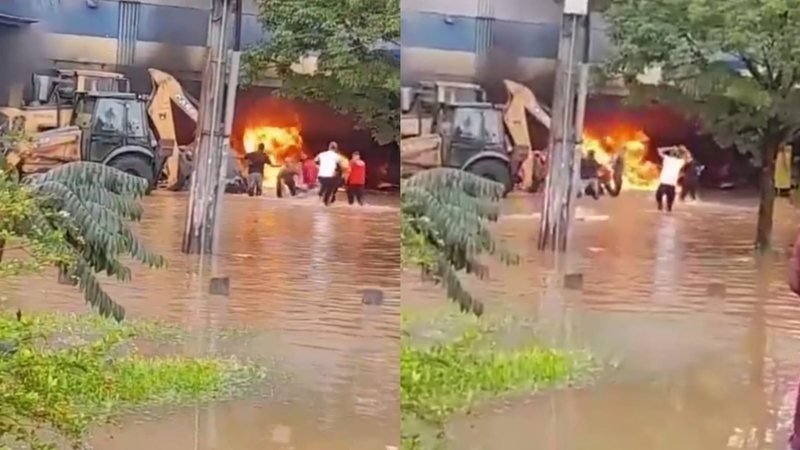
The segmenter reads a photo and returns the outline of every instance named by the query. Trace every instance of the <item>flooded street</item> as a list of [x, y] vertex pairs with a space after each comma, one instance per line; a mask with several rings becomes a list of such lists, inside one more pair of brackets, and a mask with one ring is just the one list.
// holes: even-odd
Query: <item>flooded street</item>
[[[216, 275], [231, 277], [230, 297], [207, 295], [209, 279], [197, 280], [197, 256], [186, 256], [179, 252], [188, 195], [159, 192], [145, 200], [145, 218], [137, 230], [146, 246], [168, 258], [169, 268], [158, 271], [133, 266], [133, 282], [123, 285], [105, 283], [113, 297], [127, 309], [128, 317], [159, 319], [181, 324], [197, 331], [200, 338], [186, 345], [187, 353], [219, 353], [216, 329], [244, 327], [252, 333], [247, 345], [224, 349], [224, 353], [231, 353], [278, 366], [285, 375], [243, 399], [195, 408], [156, 411], [121, 418], [121, 427], [98, 431], [92, 444], [104, 450], [153, 449], [220, 449], [371, 450], [399, 444], [398, 364], [399, 354], [399, 218], [397, 197], [372, 195], [365, 207], [349, 207], [343, 194], [332, 208], [324, 208], [316, 197], [283, 200], [226, 195]], [[70, 287], [58, 285], [52, 276], [13, 280], [1, 289], [7, 306], [53, 311], [86, 311], [81, 295]], [[381, 289], [385, 295], [384, 305], [362, 305], [360, 289]]]
[[[692, 204], [677, 204], [673, 215], [658, 214], [650, 193], [628, 192], [617, 199], [581, 200], [576, 241], [581, 249], [575, 262], [584, 276], [583, 290], [568, 291], [555, 286], [549, 258], [535, 250], [538, 228], [537, 197], [519, 196], [506, 201], [506, 215], [497, 229], [508, 244], [525, 258], [522, 266], [508, 268], [493, 267], [492, 280], [485, 284], [471, 283], [490, 311], [529, 317], [538, 323], [544, 338], [568, 347], [589, 349], [603, 361], [614, 364], [593, 386], [559, 391], [484, 405], [468, 416], [453, 418], [447, 430], [454, 448], [461, 450], [635, 450], [646, 449], [717, 450], [728, 449], [785, 450], [800, 369], [800, 301], [787, 289], [787, 252], [796, 235], [798, 214], [785, 199], [777, 199], [774, 243], [777, 253], [757, 262], [751, 250], [755, 227], [756, 209], [755, 200], [721, 197]], [[441, 294], [420, 283], [415, 273], [407, 271], [402, 278], [403, 306], [420, 309], [444, 303]]]

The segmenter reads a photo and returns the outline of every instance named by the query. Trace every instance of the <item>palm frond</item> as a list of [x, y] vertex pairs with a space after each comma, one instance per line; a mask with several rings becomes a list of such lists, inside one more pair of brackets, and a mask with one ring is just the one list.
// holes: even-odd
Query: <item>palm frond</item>
[[481, 279], [489, 276], [488, 267], [481, 261], [482, 255], [498, 256], [504, 264], [518, 264], [519, 258], [495, 242], [490, 229], [491, 223], [499, 220], [500, 204], [504, 190], [502, 185], [467, 172], [446, 168], [438, 168], [418, 173], [402, 183], [401, 212], [403, 218], [402, 237], [402, 246], [425, 246], [415, 254], [428, 255], [429, 261], [416, 261], [427, 275], [431, 275], [445, 286], [448, 298], [456, 302], [463, 311], [479, 315], [483, 313], [483, 304], [472, 296], [462, 284], [459, 273], [465, 273]]
[[45, 173], [30, 177], [30, 183], [34, 185], [50, 181], [59, 182], [73, 187], [98, 185], [110, 192], [131, 197], [135, 199], [142, 198], [147, 192], [148, 184], [146, 180], [120, 171], [107, 165], [89, 162], [76, 162], [59, 166]]
[[109, 167], [94, 163], [79, 162], [63, 165], [44, 174], [32, 177], [27, 181], [29, 189], [37, 197], [40, 210], [31, 215], [31, 225], [39, 229], [63, 230], [66, 235], [62, 251], [72, 256], [72, 263], [61, 265], [60, 270], [75, 280], [78, 287], [84, 294], [85, 300], [103, 316], [111, 316], [120, 321], [124, 316], [124, 309], [105, 292], [95, 275], [102, 272], [123, 282], [131, 280], [131, 270], [119, 259], [128, 256], [150, 267], [157, 268], [166, 265], [163, 257], [150, 252], [136, 237], [128, 226], [128, 222], [141, 220], [142, 207], [136, 200], [142, 197], [148, 188], [146, 181]]

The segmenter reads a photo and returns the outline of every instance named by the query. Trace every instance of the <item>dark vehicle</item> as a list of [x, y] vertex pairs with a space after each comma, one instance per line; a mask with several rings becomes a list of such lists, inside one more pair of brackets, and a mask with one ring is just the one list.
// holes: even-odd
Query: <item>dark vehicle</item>
[[55, 166], [74, 161], [86, 161], [102, 163], [147, 180], [151, 188], [155, 188], [164, 160], [158, 151], [157, 141], [148, 121], [147, 97], [131, 93], [107, 92], [90, 92], [79, 96], [74, 102], [71, 126], [51, 130], [36, 134], [31, 145], [23, 145], [10, 152], [19, 156], [16, 166], [22, 175], [46, 171]]
[[404, 114], [401, 120], [401, 176], [406, 177], [425, 169], [444, 166], [462, 169], [503, 184], [507, 193], [511, 191], [517, 181], [520, 168], [530, 151], [530, 137], [525, 118], [526, 110], [549, 127], [549, 118], [530, 90], [515, 82], [504, 80], [509, 100], [505, 105], [496, 105], [488, 102], [485, 91], [479, 86], [474, 84], [437, 82], [424, 84], [419, 89], [403, 88], [401, 101]]
[[437, 82], [422, 85], [417, 91], [404, 88], [403, 97], [403, 107], [404, 113], [401, 124], [401, 169], [403, 178], [420, 171], [435, 167], [449, 167], [458, 168], [496, 181], [504, 185], [507, 193], [512, 189], [514, 176], [511, 169], [510, 146], [505, 134], [502, 108], [487, 102], [485, 93], [480, 86], [470, 84]]

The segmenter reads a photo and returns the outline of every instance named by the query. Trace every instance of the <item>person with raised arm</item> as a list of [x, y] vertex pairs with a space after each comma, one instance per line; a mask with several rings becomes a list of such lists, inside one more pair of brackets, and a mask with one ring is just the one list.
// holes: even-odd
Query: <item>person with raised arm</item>
[[[685, 146], [675, 146], [658, 148], [658, 152], [662, 159], [662, 167], [659, 180], [659, 184], [655, 196], [659, 211], [663, 210], [665, 206], [667, 211], [671, 213], [676, 196], [676, 188], [683, 168], [692, 158], [690, 153]], [[666, 206], [664, 203], [666, 199]]]

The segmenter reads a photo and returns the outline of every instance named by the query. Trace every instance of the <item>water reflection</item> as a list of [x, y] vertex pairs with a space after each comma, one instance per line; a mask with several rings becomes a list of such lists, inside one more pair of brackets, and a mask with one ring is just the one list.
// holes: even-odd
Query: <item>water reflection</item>
[[[755, 205], [744, 198], [677, 205], [672, 215], [657, 213], [649, 195], [632, 193], [613, 200], [585, 201], [580, 205], [588, 212], [609, 220], [585, 220], [577, 226], [585, 282], [582, 291], [564, 291], [553, 287], [550, 260], [535, 250], [536, 218], [507, 220], [497, 228], [512, 247], [524, 253], [525, 265], [511, 268], [494, 267], [491, 283], [473, 284], [482, 298], [490, 299], [486, 308], [528, 315], [546, 325], [558, 320], [562, 323], [552, 338], [574, 346], [589, 348], [602, 358], [619, 362], [620, 367], [591, 388], [547, 393], [513, 402], [486, 406], [470, 417], [455, 419], [447, 432], [452, 435], [453, 447], [461, 450], [530, 449], [533, 441], [537, 448], [568, 450], [637, 450], [642, 448], [667, 450], [785, 449], [800, 364], [800, 303], [786, 288], [786, 256], [781, 252], [794, 240], [798, 213], [781, 201], [776, 210], [775, 245], [780, 253], [757, 261], [751, 252], [756, 213]], [[415, 276], [402, 277], [403, 304], [420, 308], [443, 302], [439, 293], [424, 292]], [[507, 208], [517, 213], [536, 210], [535, 200], [519, 197]]]
[[[94, 446], [108, 450], [139, 448], [166, 449], [180, 448], [221, 449], [373, 450], [399, 441], [398, 391], [399, 325], [399, 226], [397, 198], [370, 198], [372, 204], [358, 209], [340, 202], [326, 210], [315, 197], [278, 200], [227, 195], [217, 264], [219, 275], [231, 277], [230, 297], [207, 295], [208, 279], [198, 280], [196, 258], [179, 253], [186, 197], [159, 192], [146, 200], [146, 216], [139, 231], [146, 244], [169, 259], [169, 268], [159, 271], [134, 268], [134, 283], [125, 285], [107, 283], [109, 291], [127, 308], [129, 316], [157, 318], [182, 323], [198, 331], [196, 340], [186, 344], [186, 353], [231, 353], [271, 364], [275, 359], [289, 374], [289, 379], [265, 387], [244, 401], [170, 411], [156, 411], [123, 419], [122, 429], [112, 429], [113, 439], [100, 432]], [[80, 311], [86, 310], [78, 294], [50, 278], [18, 280], [2, 287], [10, 302], [25, 309]], [[214, 330], [241, 324], [256, 332], [247, 343], [225, 348]], [[382, 289], [386, 299], [383, 305], [375, 307], [362, 306], [360, 288]]]

